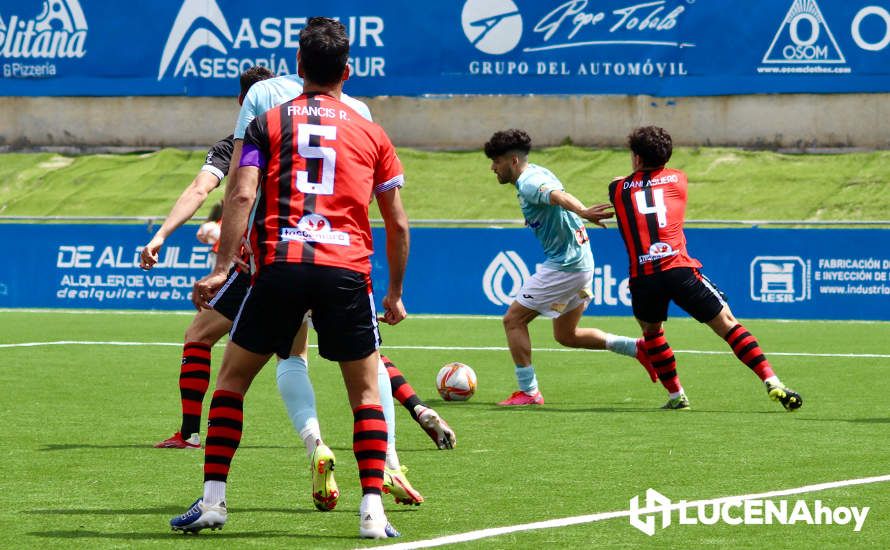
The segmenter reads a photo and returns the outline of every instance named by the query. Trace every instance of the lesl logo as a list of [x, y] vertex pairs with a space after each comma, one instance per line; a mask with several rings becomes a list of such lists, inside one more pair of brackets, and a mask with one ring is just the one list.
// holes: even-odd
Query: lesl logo
[[464, 32], [469, 41], [479, 50], [485, 53], [495, 55], [507, 53], [517, 46], [522, 36], [523, 26], [522, 17], [515, 3], [511, 0], [467, 0], [462, 11], [462, 24]]
[[[192, 27], [201, 19], [205, 19], [221, 34], [231, 43], [234, 39], [223, 14], [215, 0], [185, 0], [176, 18], [162, 55], [158, 76], [159, 81], [163, 78], [177, 51], [181, 51], [172, 76], [179, 76], [183, 68], [190, 60], [193, 53], [199, 48], [205, 46], [212, 48], [224, 54], [228, 53], [227, 49], [218, 36], [209, 29], [197, 26], [185, 40]], [[185, 45], [179, 50], [184, 41]]]
[[773, 303], [790, 303], [807, 300], [811, 297], [810, 284], [810, 263], [797, 256], [758, 256], [753, 259], [750, 266], [750, 285], [751, 299], [755, 301]]
[[830, 64], [846, 63], [845, 58], [823, 16], [816, 0], [794, 0], [776, 34], [762, 61], [763, 63], [822, 64]]
[[[517, 252], [512, 251], [499, 252], [489, 265], [484, 273], [482, 283], [484, 293], [487, 299], [496, 305], [509, 305], [518, 293], [524, 281], [531, 276], [527, 266]], [[510, 289], [505, 291], [504, 287], [505, 279], [508, 275], [510, 280]]]
[[8, 58], [82, 58], [86, 52], [85, 47], [88, 25], [78, 0], [48, 0], [43, 3], [42, 13], [35, 19], [26, 21], [13, 14], [6, 24], [0, 16], [0, 56]]

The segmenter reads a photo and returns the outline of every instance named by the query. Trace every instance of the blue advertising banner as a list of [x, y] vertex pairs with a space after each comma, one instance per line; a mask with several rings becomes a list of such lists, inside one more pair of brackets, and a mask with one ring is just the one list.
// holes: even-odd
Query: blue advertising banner
[[[890, 0], [533, 0], [455, 0], [443, 2], [332, 0], [324, 4], [324, 15], [339, 18], [348, 28], [352, 43], [352, 75], [346, 90], [357, 96], [447, 94], [640, 94], [682, 96], [797, 92], [890, 92]], [[311, 15], [320, 15], [317, 4], [279, 0], [251, 3], [232, 0], [176, 0], [122, 3], [111, 0], [0, 0], [0, 95], [60, 96], [77, 95], [115, 96], [136, 95], [237, 96], [239, 72], [255, 64], [267, 65], [279, 74], [294, 73], [299, 31]]]
[[[888, 230], [790, 230], [754, 229], [687, 229], [690, 252], [704, 264], [703, 271], [727, 296], [735, 315], [746, 318], [890, 320], [890, 250], [885, 246]], [[0, 224], [0, 239], [11, 248], [8, 257], [17, 259], [0, 265], [0, 307], [98, 308], [103, 309], [191, 309], [190, 295], [193, 283], [211, 269], [210, 250], [185, 229], [175, 233], [162, 250], [161, 262], [149, 272], [139, 269], [139, 249], [152, 236], [143, 225], [34, 225]], [[416, 228], [412, 230], [412, 247], [404, 299], [409, 313], [501, 315], [543, 257], [541, 248], [528, 229], [462, 229]], [[597, 265], [594, 274], [594, 298], [587, 315], [631, 315], [626, 253], [616, 229], [589, 231]], [[388, 281], [384, 256], [373, 257], [373, 277], [378, 305]], [[385, 237], [382, 229], [374, 229], [374, 239], [380, 247]], [[686, 315], [675, 308], [671, 315]]]

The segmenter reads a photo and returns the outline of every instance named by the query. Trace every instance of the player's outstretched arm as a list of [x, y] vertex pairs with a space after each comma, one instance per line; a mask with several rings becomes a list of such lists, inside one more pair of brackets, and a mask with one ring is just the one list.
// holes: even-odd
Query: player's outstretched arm
[[568, 192], [559, 190], [555, 190], [550, 193], [550, 204], [559, 206], [569, 211], [574, 213], [582, 218], [602, 227], [605, 227], [601, 220], [612, 217], [613, 213], [608, 211], [612, 206], [608, 204], [599, 204], [588, 208], [579, 200]]
[[410, 245], [408, 218], [401, 201], [399, 188], [397, 187], [380, 194], [376, 197], [379, 209], [384, 222], [386, 234], [386, 248], [389, 271], [389, 284], [386, 295], [383, 300], [384, 314], [380, 320], [394, 326], [408, 316], [402, 302], [403, 285]]
[[140, 266], [144, 269], [149, 270], [157, 263], [159, 251], [166, 239], [177, 229], [190, 219], [203, 204], [210, 192], [218, 186], [220, 181], [217, 176], [209, 172], [203, 170], [198, 172], [191, 184], [187, 187], [176, 201], [167, 217], [150, 242], [142, 249]]
[[593, 223], [601, 227], [606, 228], [606, 226], [602, 221], [613, 217], [614, 213], [612, 205], [608, 203], [600, 204], [594, 205], [582, 211], [579, 215], [580, 217]]

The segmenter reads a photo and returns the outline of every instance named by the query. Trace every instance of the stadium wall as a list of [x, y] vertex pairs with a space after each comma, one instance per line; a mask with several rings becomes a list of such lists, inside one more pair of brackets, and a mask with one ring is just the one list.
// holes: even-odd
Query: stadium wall
[[[890, 94], [765, 94], [761, 95], [686, 97], [624, 96], [620, 95], [376, 97], [366, 99], [377, 121], [385, 127], [397, 145], [424, 148], [462, 149], [479, 147], [495, 129], [518, 126], [529, 129], [538, 145], [556, 145], [567, 141], [584, 146], [622, 146], [630, 128], [646, 123], [668, 127], [678, 144], [692, 146], [718, 145], [763, 148], [811, 149], [816, 148], [890, 148]], [[137, 148], [176, 147], [206, 147], [232, 131], [238, 108], [233, 98], [152, 96], [148, 97], [0, 97], [0, 146], [13, 150], [45, 147], [92, 149], [106, 147]]]

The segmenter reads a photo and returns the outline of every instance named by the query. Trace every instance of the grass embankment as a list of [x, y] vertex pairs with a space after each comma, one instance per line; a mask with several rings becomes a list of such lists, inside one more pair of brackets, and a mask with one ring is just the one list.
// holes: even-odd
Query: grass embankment
[[[718, 148], [686, 148], [677, 150], [670, 165], [687, 171], [690, 181], [689, 219], [829, 220], [888, 220], [887, 167], [890, 163], [890, 151], [828, 155], [802, 155]], [[203, 163], [204, 152], [167, 149], [149, 154], [65, 156], [48, 153], [0, 155], [0, 215], [69, 216], [163, 216]], [[520, 217], [512, 192], [499, 186], [489, 168], [489, 162], [481, 152], [428, 152], [402, 148], [400, 153], [408, 180], [403, 196], [411, 219], [514, 219]], [[612, 177], [629, 173], [629, 154], [622, 150], [595, 150], [576, 147], [559, 147], [532, 152], [532, 161], [550, 168], [574, 195], [588, 203], [606, 201], [606, 187]], [[203, 217], [221, 193], [214, 194], [197, 216]]]

